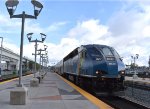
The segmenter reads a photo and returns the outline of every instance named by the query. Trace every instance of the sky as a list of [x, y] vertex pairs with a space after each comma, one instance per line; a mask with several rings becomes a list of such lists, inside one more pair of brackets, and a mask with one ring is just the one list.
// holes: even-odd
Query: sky
[[[40, 32], [47, 35], [46, 39], [44, 43], [39, 43], [38, 49], [43, 49], [44, 44], [48, 45], [48, 49], [49, 65], [52, 65], [58, 62], [70, 52], [77, 47], [81, 45], [92, 44], [101, 44], [110, 46], [115, 48], [122, 58], [125, 64], [130, 64], [132, 60], [130, 56], [135, 56], [135, 54], [139, 54], [139, 57], [136, 61], [137, 64], [141, 66], [148, 66], [148, 62], [150, 54], [150, 1], [148, 0], [38, 0], [43, 4], [43, 8], [39, 16], [35, 19], [25, 19], [24, 44], [23, 55], [29, 58], [34, 60], [33, 52], [34, 54], [34, 43], [29, 43], [26, 34], [30, 33], [30, 32], [34, 33], [32, 37], [33, 41], [35, 39], [41, 40]], [[5, 5], [6, 0], [0, 0], [0, 37], [4, 38], [3, 46], [10, 49], [15, 52], [19, 54], [20, 47], [21, 27], [21, 19], [10, 18]], [[24, 10], [26, 14], [33, 15], [34, 10], [30, 0], [20, 0], [16, 10], [14, 14], [21, 14]]]

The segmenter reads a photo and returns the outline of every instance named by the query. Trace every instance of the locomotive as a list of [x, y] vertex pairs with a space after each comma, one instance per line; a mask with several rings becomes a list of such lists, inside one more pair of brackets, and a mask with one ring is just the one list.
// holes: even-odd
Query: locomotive
[[88, 45], [82, 45], [79, 47], [78, 47], [71, 52], [58, 63], [55, 66], [55, 72], [61, 75], [70, 80], [76, 84], [81, 86], [85, 86], [94, 91], [98, 91], [111, 92], [123, 91], [124, 89], [124, 82], [125, 66], [121, 58], [117, 52], [114, 48], [106, 45], [90, 44]]

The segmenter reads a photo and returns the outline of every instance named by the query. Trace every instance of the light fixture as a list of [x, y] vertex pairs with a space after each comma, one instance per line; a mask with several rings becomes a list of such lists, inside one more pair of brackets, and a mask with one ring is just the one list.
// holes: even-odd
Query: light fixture
[[16, 9], [19, 2], [18, 0], [7, 0], [5, 4], [9, 13], [9, 14], [11, 17], [14, 13]]
[[37, 17], [41, 11], [43, 7], [43, 5], [39, 2], [35, 0], [31, 0], [32, 5], [33, 3], [34, 9], [34, 15]]
[[48, 46], [46, 45], [44, 45], [44, 50], [46, 50]]
[[[19, 69], [19, 85], [17, 86], [22, 87], [21, 79], [22, 77], [22, 67], [23, 51], [23, 47], [24, 31], [25, 20], [26, 18], [31, 19], [36, 19], [39, 14], [41, 11], [43, 7], [44, 6], [40, 3], [34, 0], [31, 1], [32, 5], [33, 3], [34, 9], [34, 15], [29, 15], [24, 12], [26, 11], [22, 11], [22, 14], [19, 14], [15, 15], [14, 13], [19, 3], [19, 1], [17, 0], [6, 0], [6, 3], [5, 4], [7, 9], [10, 16], [10, 18], [21, 18], [22, 20], [21, 35], [20, 50], [20, 54]], [[34, 33], [31, 33], [27, 35], [27, 36], [29, 40], [30, 41], [31, 41], [32, 35]], [[43, 41], [39, 41], [37, 42], [41, 42]]]
[[48, 51], [45, 51], [45, 55], [49, 54], [48, 53]]
[[45, 40], [46, 36], [45, 34], [41, 33], [39, 34], [41, 34], [42, 42]]
[[39, 50], [37, 54], [40, 55], [41, 53]]
[[140, 54], [136, 54], [136, 58], [138, 59], [139, 55]]
[[28, 40], [31, 41], [32, 35], [34, 33], [28, 33], [27, 36]]

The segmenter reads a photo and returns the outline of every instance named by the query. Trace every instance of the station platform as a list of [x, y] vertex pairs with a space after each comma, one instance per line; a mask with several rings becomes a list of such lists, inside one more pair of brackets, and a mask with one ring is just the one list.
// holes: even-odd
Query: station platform
[[131, 77], [125, 76], [125, 81], [131, 81], [141, 83], [150, 85], [150, 78], [141, 78], [139, 77], [135, 79], [132, 78], [134, 77]]
[[93, 96], [76, 86], [70, 82], [64, 79], [55, 73], [51, 73], [49, 71], [39, 85], [39, 87], [30, 87], [30, 81], [33, 77], [33, 75], [27, 76], [22, 78], [22, 82], [24, 85], [24, 86], [28, 88], [28, 94], [27, 101], [26, 105], [10, 105], [10, 90], [11, 90], [16, 87], [16, 84], [18, 84], [18, 79], [15, 79], [0, 83], [0, 108], [3, 109], [111, 109], [113, 108]]

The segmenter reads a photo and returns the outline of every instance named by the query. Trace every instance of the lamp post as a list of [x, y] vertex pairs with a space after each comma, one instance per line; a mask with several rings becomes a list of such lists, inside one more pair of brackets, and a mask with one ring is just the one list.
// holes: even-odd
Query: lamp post
[[41, 57], [42, 59], [41, 55], [42, 51], [46, 51], [46, 50], [48, 46], [46, 45], [44, 45], [44, 49], [43, 49], [36, 50], [40, 52], [38, 53], [40, 56], [40, 77], [41, 75]]
[[48, 60], [48, 56], [46, 56], [45, 59], [45, 66], [47, 67]]
[[43, 57], [43, 63], [44, 61], [43, 65], [46, 69], [47, 65], [48, 56], [46, 55], [47, 56]]
[[148, 72], [150, 76], [150, 55], [149, 57], [149, 61], [148, 62], [149, 65]]
[[0, 37], [1, 39], [1, 50], [0, 63], [0, 79], [1, 77], [2, 65], [1, 60], [2, 62], [2, 56], [3, 44], [3, 37]]
[[22, 20], [21, 36], [20, 51], [20, 56], [19, 71], [19, 85], [17, 86], [22, 87], [21, 81], [22, 75], [22, 63], [23, 49], [23, 44], [24, 32], [24, 28], [25, 18], [33, 19], [37, 19], [37, 17], [40, 13], [43, 7], [43, 5], [39, 2], [35, 0], [32, 0], [31, 3], [33, 4], [34, 8], [34, 15], [29, 15], [25, 13], [25, 11], [22, 12], [22, 14], [14, 15], [14, 13], [16, 9], [19, 2], [18, 0], [7, 0], [5, 4], [7, 8], [8, 12], [10, 16], [10, 18], [21, 18]]
[[46, 56], [46, 71], [48, 71], [48, 67], [47, 64], [49, 63], [48, 58], [48, 56]]
[[[45, 51], [45, 54], [41, 54], [42, 64], [42, 70], [43, 72], [44, 64], [44, 60], [48, 53], [48, 51]], [[44, 58], [44, 56], [45, 56], [45, 57]]]
[[134, 68], [134, 72], [133, 79], [136, 79], [138, 76], [137, 77], [135, 68], [136, 60], [137, 58], [138, 60], [139, 54], [134, 55], [136, 56], [131, 56], [131, 58], [132, 58], [134, 63], [134, 67], [132, 68]]
[[47, 67], [48, 59], [48, 55], [46, 55], [45, 58], [45, 64], [46, 70], [47, 72]]
[[29, 33], [28, 32], [27, 37], [29, 41], [30, 42], [34, 42], [35, 44], [35, 55], [34, 53], [35, 57], [35, 63], [34, 67], [35, 65], [34, 70], [35, 70], [34, 73], [34, 79], [35, 77], [36, 68], [36, 64], [37, 50], [37, 43], [40, 42], [38, 43], [43, 43], [46, 37], [46, 35], [42, 33], [40, 33], [41, 35], [41, 40], [36, 40], [38, 39], [32, 40], [31, 41], [32, 38], [32, 34], [34, 33]]
[[149, 62], [148, 60], [149, 70], [150, 68], [150, 55], [149, 57]]

